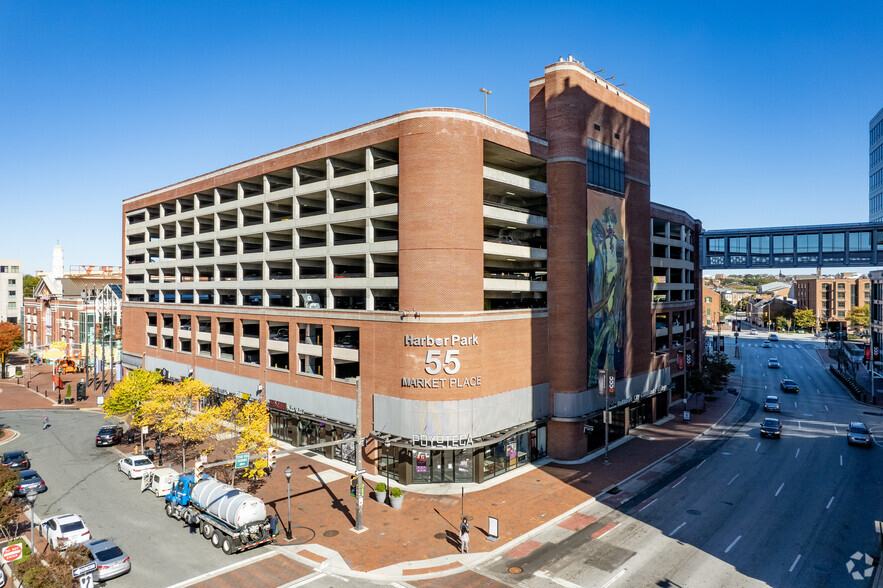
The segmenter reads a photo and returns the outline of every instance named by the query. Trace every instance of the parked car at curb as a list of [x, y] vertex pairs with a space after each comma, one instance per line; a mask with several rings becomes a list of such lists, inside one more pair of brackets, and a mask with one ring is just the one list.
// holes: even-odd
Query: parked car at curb
[[98, 565], [96, 572], [98, 581], [102, 582], [128, 573], [131, 569], [131, 561], [129, 556], [117, 545], [113, 539], [100, 539], [87, 542], [85, 545], [89, 551], [90, 559]]
[[34, 490], [39, 493], [45, 492], [47, 489], [45, 482], [39, 474], [34, 470], [27, 469], [19, 471], [19, 479], [13, 490], [13, 496], [23, 497], [27, 495], [30, 490]]
[[54, 550], [65, 549], [72, 546], [85, 543], [91, 539], [91, 534], [80, 516], [76, 514], [65, 514], [43, 520], [40, 526], [40, 532], [46, 539], [50, 547]]
[[860, 422], [851, 422], [847, 429], [847, 440], [849, 445], [859, 445], [867, 447], [871, 447], [872, 445], [871, 433], [867, 426]]
[[780, 405], [778, 397], [774, 395], [768, 395], [765, 399], [763, 409], [766, 412], [780, 412]]
[[2, 459], [2, 465], [12, 469], [21, 470], [30, 469], [30, 462], [25, 451], [17, 450], [16, 451], [4, 452]]
[[96, 447], [101, 446], [115, 445], [121, 442], [123, 437], [123, 427], [119, 425], [114, 426], [105, 426], [101, 428], [96, 436], [95, 443]]
[[155, 466], [147, 456], [143, 455], [134, 455], [122, 459], [118, 461], [118, 470], [127, 475], [129, 479], [142, 478], [147, 471], [154, 470]]
[[780, 438], [782, 429], [782, 426], [778, 418], [765, 418], [761, 425], [760, 433], [761, 437]]

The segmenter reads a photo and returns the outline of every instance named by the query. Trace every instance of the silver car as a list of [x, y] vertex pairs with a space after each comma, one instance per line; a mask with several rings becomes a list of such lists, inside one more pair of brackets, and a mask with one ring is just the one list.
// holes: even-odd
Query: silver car
[[90, 553], [90, 559], [97, 564], [97, 568], [94, 573], [99, 581], [105, 581], [122, 575], [128, 573], [131, 569], [131, 562], [129, 556], [111, 539], [99, 539], [84, 543]]

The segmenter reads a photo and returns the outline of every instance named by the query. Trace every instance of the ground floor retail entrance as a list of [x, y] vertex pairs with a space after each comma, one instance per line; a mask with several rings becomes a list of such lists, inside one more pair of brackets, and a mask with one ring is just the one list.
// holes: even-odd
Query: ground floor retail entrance
[[[270, 400], [270, 432], [273, 437], [297, 447], [305, 446], [351, 438], [355, 436], [355, 430], [351, 425], [326, 421], [310, 415], [292, 413], [282, 410], [274, 409]], [[355, 448], [352, 442], [315, 449], [316, 453], [351, 464], [355, 463]]]

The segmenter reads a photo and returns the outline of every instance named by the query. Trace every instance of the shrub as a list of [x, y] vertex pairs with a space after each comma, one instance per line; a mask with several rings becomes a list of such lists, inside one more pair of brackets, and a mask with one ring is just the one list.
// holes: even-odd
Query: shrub
[[386, 484], [384, 482], [380, 482], [376, 485], [375, 490], [377, 492], [386, 492], [387, 490]]
[[68, 385], [67, 383], [66, 396], [71, 398], [72, 394], [70, 382]]
[[398, 498], [402, 497], [403, 494], [401, 489], [397, 487], [395, 487], [390, 490], [390, 496], [394, 498]]

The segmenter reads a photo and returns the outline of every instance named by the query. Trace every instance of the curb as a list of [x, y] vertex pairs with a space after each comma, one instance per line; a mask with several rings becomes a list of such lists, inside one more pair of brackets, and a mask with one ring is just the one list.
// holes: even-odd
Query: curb
[[12, 436], [8, 439], [4, 439], [3, 441], [0, 441], [0, 445], [4, 445], [4, 444], [12, 442], [20, 436], [20, 434], [18, 431], [10, 429], [4, 429], [7, 431], [11, 432]]

